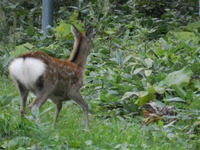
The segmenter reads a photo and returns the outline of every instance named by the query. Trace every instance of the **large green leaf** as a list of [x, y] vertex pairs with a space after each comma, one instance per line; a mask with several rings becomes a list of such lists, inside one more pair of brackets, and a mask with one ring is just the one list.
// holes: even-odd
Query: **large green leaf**
[[195, 21], [197, 22], [194, 22], [186, 26], [186, 29], [191, 30], [199, 29], [200, 27], [200, 21]]
[[26, 44], [19, 45], [15, 47], [15, 51], [13, 51], [9, 54], [12, 56], [18, 56], [22, 54], [27, 52], [33, 48], [33, 45], [29, 43], [24, 43]]
[[124, 100], [130, 98], [134, 95], [138, 95], [138, 92], [126, 92], [123, 96], [121, 100]]
[[154, 88], [152, 87], [147, 91], [142, 91], [139, 93], [139, 97], [137, 101], [136, 102], [137, 105], [141, 106], [147, 103], [148, 102], [149, 102], [155, 99], [155, 92], [156, 92]]
[[198, 79], [193, 79], [192, 82], [193, 87], [197, 89], [199, 92], [200, 90], [200, 80]]
[[66, 23], [62, 22], [60, 25], [55, 28], [56, 33], [55, 34], [56, 37], [58, 38], [62, 38], [70, 35], [71, 33], [71, 25]]
[[186, 93], [180, 86], [176, 85], [172, 85], [172, 87], [180, 97], [184, 99], [186, 95]]
[[177, 34], [177, 38], [181, 41], [192, 41], [195, 43], [193, 44], [198, 44], [199, 40], [199, 36], [198, 38], [194, 33], [190, 32], [185, 32], [181, 31], [183, 32], [178, 32]]
[[167, 77], [158, 84], [162, 85], [166, 85], [170, 86], [172, 85], [183, 86], [189, 83], [190, 80], [193, 73], [189, 67], [184, 67], [184, 68], [178, 71], [175, 71], [167, 75]]

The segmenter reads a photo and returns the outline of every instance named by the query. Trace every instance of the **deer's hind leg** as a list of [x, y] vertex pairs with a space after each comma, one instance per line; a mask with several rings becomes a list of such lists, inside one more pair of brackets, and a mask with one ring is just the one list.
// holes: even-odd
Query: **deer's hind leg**
[[[47, 100], [51, 94], [53, 90], [54, 87], [52, 83], [50, 82], [46, 82], [45, 83], [44, 78], [42, 74], [37, 80], [35, 84], [35, 92], [36, 96], [35, 100], [31, 103], [29, 107], [30, 107], [31, 111], [33, 107], [33, 106], [39, 109], [39, 107], [40, 109]], [[34, 117], [38, 117], [36, 116], [35, 116]], [[35, 118], [37, 119], [39, 118]]]
[[74, 101], [82, 107], [84, 113], [84, 117], [86, 130], [90, 129], [89, 128], [89, 119], [88, 114], [89, 110], [87, 102], [83, 99], [81, 94], [79, 90], [71, 90], [69, 93], [69, 98], [73, 99]]
[[27, 88], [26, 90], [26, 88], [21, 82], [17, 80], [17, 85], [20, 93], [21, 99], [21, 106], [20, 111], [22, 118], [24, 116], [26, 112], [26, 107], [25, 109], [26, 105], [27, 99], [29, 91]]
[[35, 91], [36, 97], [34, 101], [30, 104], [30, 108], [31, 110], [34, 105], [35, 105], [39, 108], [46, 102], [53, 89], [53, 84], [50, 83], [52, 82], [45, 82], [44, 77], [44, 75], [42, 75], [36, 80], [35, 87]]

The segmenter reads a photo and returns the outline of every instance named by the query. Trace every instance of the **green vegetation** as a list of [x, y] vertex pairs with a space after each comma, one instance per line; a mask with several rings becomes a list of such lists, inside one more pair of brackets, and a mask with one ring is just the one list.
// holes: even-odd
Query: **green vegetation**
[[[69, 2], [62, 0], [56, 1], [54, 28], [49, 31], [48, 35], [44, 35], [40, 29], [41, 7], [40, 1], [28, 2], [21, 0], [16, 0], [16, 4], [6, 0], [1, 0], [0, 5], [0, 53], [0, 70], [1, 74], [0, 83], [0, 149], [18, 150], [33, 149], [78, 149], [105, 150], [115, 149], [126, 150], [130, 149], [171, 150], [196, 150], [200, 149], [200, 140], [199, 136], [200, 128], [200, 34], [200, 22], [197, 15], [197, 2], [183, 0], [179, 2], [172, 0], [167, 2], [160, 0], [147, 1], [131, 0], [127, 1], [121, 0], [104, 0], [96, 1], [92, 0]], [[58, 58], [68, 58], [72, 47], [73, 41], [70, 29], [70, 23], [75, 24], [80, 30], [84, 31], [84, 25], [91, 25], [95, 27], [97, 33], [93, 49], [88, 60], [82, 92], [90, 107], [90, 132], [85, 131], [82, 111], [80, 107], [71, 101], [65, 103], [55, 128], [51, 128], [55, 107], [50, 100], [40, 109], [40, 123], [35, 123], [29, 110], [26, 118], [21, 118], [19, 114], [20, 100], [18, 92], [8, 76], [8, 65], [12, 58], [22, 53], [32, 50], [39, 50]], [[173, 106], [176, 115], [161, 116], [158, 120], [145, 120], [144, 105], [151, 101], [162, 106]], [[29, 95], [28, 102], [32, 100], [35, 96]]]

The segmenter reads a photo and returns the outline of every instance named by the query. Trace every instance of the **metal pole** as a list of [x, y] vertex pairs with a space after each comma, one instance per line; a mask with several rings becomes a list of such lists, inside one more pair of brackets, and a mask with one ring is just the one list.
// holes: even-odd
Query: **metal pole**
[[200, 15], [200, 0], [199, 1], [199, 17]]
[[54, 0], [42, 0], [42, 29], [46, 34], [48, 31], [49, 27], [52, 27], [53, 25], [53, 14]]

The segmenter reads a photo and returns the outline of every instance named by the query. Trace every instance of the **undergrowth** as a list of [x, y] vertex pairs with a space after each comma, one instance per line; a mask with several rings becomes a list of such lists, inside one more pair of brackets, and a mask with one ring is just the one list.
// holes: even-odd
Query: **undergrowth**
[[[199, 26], [200, 22], [195, 13], [192, 14], [180, 9], [186, 6], [178, 3], [172, 0], [175, 5], [172, 7], [167, 3], [159, 1], [159, 6], [154, 3], [142, 1], [124, 1], [119, 5], [117, 1], [100, 0], [102, 1], [87, 1], [87, 4], [80, 1], [78, 7], [60, 7], [56, 15], [61, 16], [56, 18], [55, 27], [50, 30], [48, 34], [44, 34], [38, 27], [37, 29], [40, 9], [38, 2], [31, 2], [28, 7], [36, 6], [29, 13], [25, 7], [26, 1], [20, 1], [15, 4], [11, 3], [5, 5], [7, 1], [0, 2], [5, 6], [0, 9], [1, 19], [0, 27], [1, 25], [0, 66], [1, 71], [0, 86], [0, 149], [18, 150], [31, 149], [79, 149], [104, 150], [116, 149], [125, 150], [129, 149], [172, 150], [176, 149], [185, 150], [191, 149], [192, 150], [200, 149], [200, 141], [199, 137], [200, 127], [200, 52], [199, 45], [200, 41]], [[20, 106], [20, 100], [18, 92], [8, 76], [8, 64], [13, 58], [22, 53], [34, 50], [40, 50], [54, 57], [67, 59], [71, 51], [73, 40], [70, 31], [70, 24], [74, 24], [82, 31], [84, 31], [84, 26], [91, 25], [96, 28], [96, 38], [94, 42], [94, 47], [88, 59], [85, 75], [84, 85], [82, 91], [84, 98], [90, 104], [90, 131], [84, 131], [83, 115], [80, 107], [72, 102], [65, 102], [55, 129], [51, 127], [55, 110], [55, 106], [49, 100], [40, 111], [40, 122], [36, 123], [32, 118], [29, 109], [26, 118], [21, 118], [19, 114]], [[173, 106], [175, 112], [175, 116], [164, 116], [157, 120], [150, 120], [147, 127], [144, 123], [143, 106], [152, 101], [161, 106]], [[28, 104], [34, 99], [34, 95], [29, 95]], [[16, 15], [6, 15], [17, 13], [14, 11], [21, 12]], [[23, 22], [24, 18], [27, 18], [28, 22]], [[21, 24], [17, 21], [21, 19]], [[12, 24], [10, 20], [15, 20]], [[37, 17], [33, 18], [35, 14]]]

